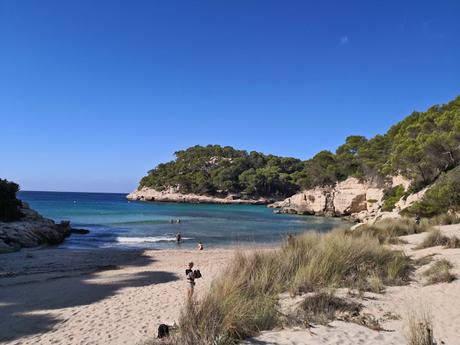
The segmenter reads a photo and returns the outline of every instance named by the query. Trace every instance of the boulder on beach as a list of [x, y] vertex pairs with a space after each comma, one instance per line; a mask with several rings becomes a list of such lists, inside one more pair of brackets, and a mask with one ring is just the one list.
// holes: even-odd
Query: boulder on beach
[[72, 229], [70, 225], [70, 221], [64, 221], [57, 223], [50, 219], [45, 218], [37, 212], [29, 207], [26, 203], [22, 203], [20, 210], [23, 215], [19, 220], [8, 222], [0, 222], [0, 253], [6, 253], [19, 250], [24, 247], [34, 247], [45, 244], [55, 245], [60, 243], [73, 232], [75, 233], [84, 234], [90, 231], [82, 229]]

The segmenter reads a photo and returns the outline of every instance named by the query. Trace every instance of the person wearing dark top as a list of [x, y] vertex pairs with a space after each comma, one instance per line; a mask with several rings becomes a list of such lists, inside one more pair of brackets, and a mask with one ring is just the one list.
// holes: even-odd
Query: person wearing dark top
[[195, 277], [193, 269], [194, 264], [195, 263], [191, 262], [188, 264], [188, 268], [186, 270], [186, 276], [188, 287], [188, 298], [191, 299], [193, 295], [194, 291], [195, 281]]

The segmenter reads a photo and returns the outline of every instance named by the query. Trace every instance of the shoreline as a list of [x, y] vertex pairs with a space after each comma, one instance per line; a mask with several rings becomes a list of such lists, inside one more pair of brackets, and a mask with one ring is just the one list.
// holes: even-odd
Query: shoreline
[[186, 194], [178, 192], [174, 189], [171, 188], [163, 191], [158, 191], [154, 189], [146, 187], [143, 187], [132, 192], [125, 196], [129, 200], [135, 201], [158, 202], [185, 203], [196, 204], [224, 204], [247, 205], [268, 205], [280, 200], [273, 198], [243, 199], [236, 195], [229, 195], [225, 197], [221, 197], [205, 195], [201, 195], [190, 193]]

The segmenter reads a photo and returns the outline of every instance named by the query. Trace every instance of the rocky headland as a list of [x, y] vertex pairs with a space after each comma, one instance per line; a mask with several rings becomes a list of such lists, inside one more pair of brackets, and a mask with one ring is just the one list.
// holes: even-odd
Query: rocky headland
[[126, 196], [130, 200], [165, 202], [188, 203], [200, 203], [223, 204], [234, 204], [257, 205], [264, 205], [272, 203], [276, 200], [274, 199], [265, 198], [253, 199], [242, 199], [240, 196], [231, 194], [223, 197], [203, 195], [194, 194], [192, 193], [188, 194], [180, 193], [174, 188], [170, 188], [160, 191], [147, 187], [143, 187], [142, 189], [136, 190]]
[[34, 247], [45, 244], [55, 245], [60, 243], [72, 233], [78, 233], [83, 234], [88, 232], [88, 230], [80, 229], [72, 229], [69, 221], [64, 221], [57, 223], [50, 219], [45, 218], [38, 213], [23, 202], [20, 210], [23, 215], [19, 220], [8, 222], [0, 222], [0, 253], [5, 253], [17, 251], [24, 247]]

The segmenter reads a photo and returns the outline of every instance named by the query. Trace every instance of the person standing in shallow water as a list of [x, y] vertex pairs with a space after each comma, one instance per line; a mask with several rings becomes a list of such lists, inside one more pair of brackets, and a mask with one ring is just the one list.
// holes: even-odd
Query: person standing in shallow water
[[202, 251], [204, 248], [202, 242], [198, 242], [198, 250]]
[[182, 237], [180, 232], [176, 234], [176, 241], [179, 245], [180, 241], [181, 243]]

